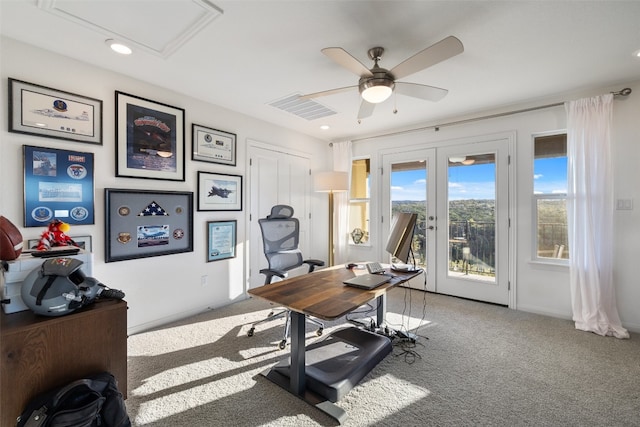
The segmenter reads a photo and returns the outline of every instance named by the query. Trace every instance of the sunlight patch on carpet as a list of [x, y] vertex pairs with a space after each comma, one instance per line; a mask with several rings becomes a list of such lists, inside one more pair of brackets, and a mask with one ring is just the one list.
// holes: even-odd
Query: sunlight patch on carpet
[[395, 329], [410, 330], [417, 328], [421, 328], [428, 326], [432, 323], [426, 315], [424, 319], [422, 312], [414, 309], [412, 312], [398, 313], [388, 311], [385, 316], [385, 323], [390, 327]]
[[192, 384], [208, 383], [212, 381], [212, 377], [223, 376], [227, 375], [227, 372], [238, 368], [239, 364], [222, 357], [217, 357], [211, 359], [199, 361], [195, 363], [186, 364], [169, 369], [146, 379], [143, 385], [130, 392], [137, 396], [144, 396], [154, 394], [172, 388], [181, 389]]
[[[247, 333], [243, 330], [243, 325], [256, 321], [265, 316], [268, 311], [260, 310], [256, 311], [198, 322], [196, 316], [194, 323], [184, 324], [172, 327], [166, 327], [130, 336], [128, 340], [129, 356], [154, 356], [183, 350], [201, 345], [208, 345], [230, 335], [237, 337]], [[221, 325], [228, 325], [227, 330]], [[145, 345], [135, 345], [139, 342]], [[209, 315], [204, 313], [199, 316]], [[139, 349], [143, 351], [135, 352]]]
[[350, 418], [357, 419], [360, 411], [368, 412], [366, 416], [369, 419], [375, 418], [381, 421], [393, 414], [408, 408], [431, 395], [431, 391], [414, 383], [397, 377], [392, 374], [384, 374], [379, 377], [365, 380], [356, 387], [340, 402], [340, 406], [349, 406]]
[[255, 384], [255, 376], [265, 368], [257, 366], [252, 369], [237, 363], [221, 358], [216, 358], [209, 360], [178, 367], [161, 373], [150, 378], [141, 386], [130, 393], [143, 400], [135, 417], [135, 425], [144, 425], [161, 421], [189, 411], [195, 408], [212, 405], [216, 406], [235, 394], [248, 390]]

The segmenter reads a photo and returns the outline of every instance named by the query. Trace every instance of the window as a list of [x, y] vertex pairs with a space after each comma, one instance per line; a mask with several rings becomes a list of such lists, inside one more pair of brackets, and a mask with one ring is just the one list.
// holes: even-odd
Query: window
[[567, 223], [567, 189], [568, 185], [567, 172], [567, 143], [566, 134], [554, 134], [534, 137], [534, 174], [533, 178], [534, 186], [534, 222], [537, 226], [535, 228], [535, 258], [547, 261], [551, 259], [568, 259], [570, 253], [568, 244]]
[[351, 180], [349, 203], [349, 223], [350, 237], [349, 242], [352, 244], [364, 244], [369, 241], [370, 219], [369, 221], [370, 197], [370, 159], [357, 159], [352, 161]]

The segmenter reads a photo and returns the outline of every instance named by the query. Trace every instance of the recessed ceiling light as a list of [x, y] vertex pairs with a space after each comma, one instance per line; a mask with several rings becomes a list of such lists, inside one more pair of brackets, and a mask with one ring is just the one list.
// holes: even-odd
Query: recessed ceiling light
[[120, 54], [127, 55], [131, 54], [132, 52], [131, 48], [130, 48], [121, 42], [118, 41], [113, 39], [108, 39], [104, 41], [112, 50]]
[[328, 125], [321, 125], [320, 128], [322, 130], [326, 130], [330, 129], [330, 126]]

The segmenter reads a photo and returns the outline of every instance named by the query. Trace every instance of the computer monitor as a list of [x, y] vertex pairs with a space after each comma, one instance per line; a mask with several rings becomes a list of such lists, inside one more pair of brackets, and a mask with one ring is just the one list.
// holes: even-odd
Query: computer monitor
[[386, 247], [386, 251], [406, 265], [396, 265], [392, 264], [392, 269], [404, 271], [412, 271], [416, 270], [415, 259], [411, 248], [417, 217], [417, 213], [399, 212], [394, 217]]

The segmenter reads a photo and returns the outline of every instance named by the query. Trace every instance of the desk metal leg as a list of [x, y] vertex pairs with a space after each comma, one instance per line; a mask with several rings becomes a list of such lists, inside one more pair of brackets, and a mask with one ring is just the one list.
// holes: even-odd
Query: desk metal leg
[[291, 311], [291, 357], [290, 380], [290, 388], [291, 392], [299, 396], [303, 395], [306, 388], [305, 361], [305, 315], [297, 312]]
[[384, 319], [386, 311], [386, 294], [384, 294], [377, 297], [377, 315], [376, 320], [378, 328], [379, 327], [384, 323]]

